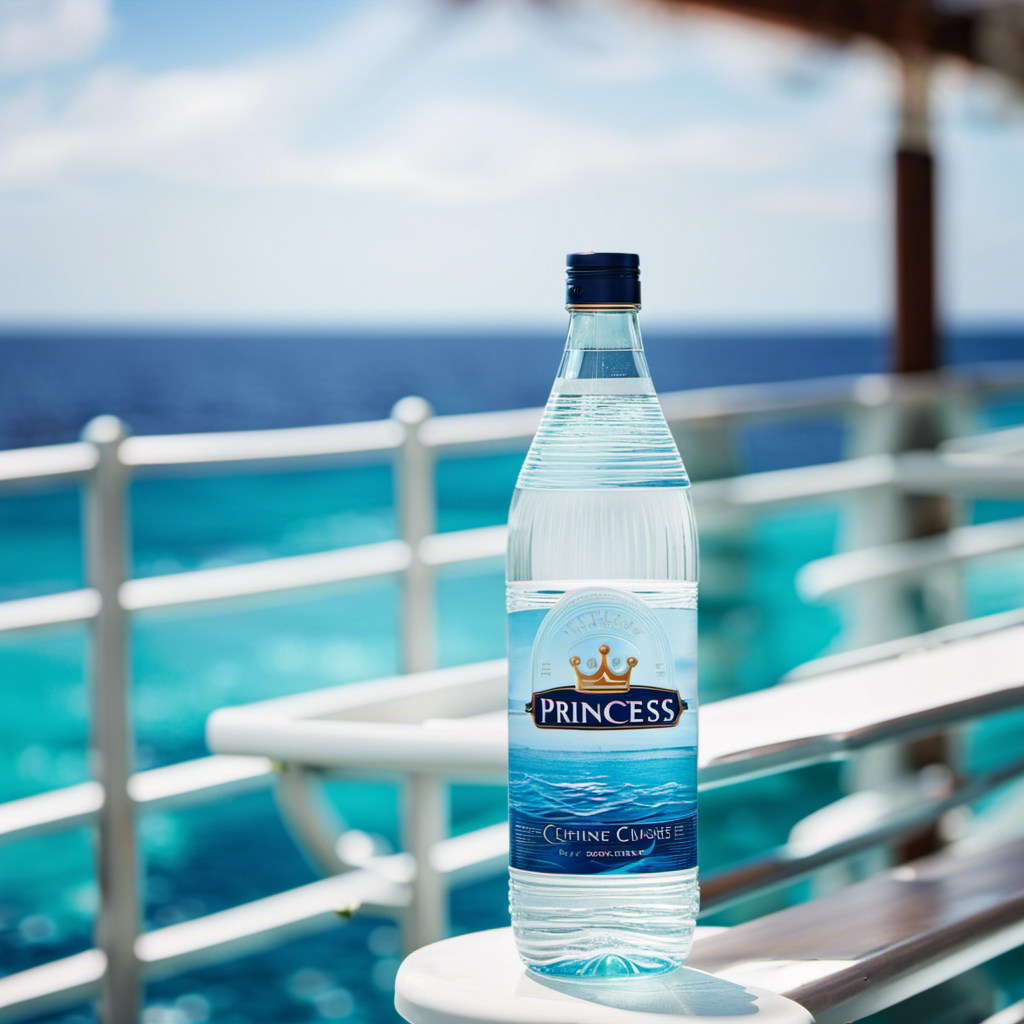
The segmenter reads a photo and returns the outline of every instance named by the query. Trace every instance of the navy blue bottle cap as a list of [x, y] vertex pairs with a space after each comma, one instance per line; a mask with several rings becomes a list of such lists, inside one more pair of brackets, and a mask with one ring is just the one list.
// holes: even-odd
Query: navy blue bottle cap
[[640, 304], [639, 256], [631, 253], [579, 252], [567, 254], [566, 304], [570, 306], [619, 306]]

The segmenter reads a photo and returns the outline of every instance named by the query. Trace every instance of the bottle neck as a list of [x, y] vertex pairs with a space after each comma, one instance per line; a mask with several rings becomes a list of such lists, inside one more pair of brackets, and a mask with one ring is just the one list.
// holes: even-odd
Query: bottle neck
[[610, 310], [571, 309], [566, 349], [622, 349], [643, 350], [638, 320], [639, 306]]
[[610, 310], [570, 309], [570, 320], [564, 353], [558, 376], [561, 380], [596, 379], [650, 378], [644, 354], [638, 321], [639, 306]]

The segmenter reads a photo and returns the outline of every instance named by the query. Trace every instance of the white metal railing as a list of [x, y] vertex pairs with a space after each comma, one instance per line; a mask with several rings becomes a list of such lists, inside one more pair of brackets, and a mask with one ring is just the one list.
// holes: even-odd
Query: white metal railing
[[[805, 599], [811, 601], [838, 596], [865, 584], [881, 581], [898, 582], [917, 580], [933, 570], [955, 566], [966, 561], [1024, 550], [1024, 518], [1015, 518], [953, 529], [941, 535], [919, 538], [835, 555], [806, 564], [797, 574], [797, 589]], [[1021, 487], [1024, 492], [1024, 464], [1020, 472]]]
[[[442, 933], [443, 903], [451, 885], [503, 869], [507, 854], [507, 829], [503, 822], [453, 838], [443, 835], [445, 786], [453, 779], [494, 782], [504, 778], [504, 662], [490, 662], [314, 691], [216, 712], [209, 725], [214, 749], [266, 749], [282, 768], [281, 811], [329, 876], [328, 880], [141, 936], [136, 944], [145, 976], [155, 979], [188, 967], [229, 959], [324, 927], [358, 907], [402, 920], [410, 946]], [[804, 683], [723, 700], [704, 707], [698, 778], [703, 789], [766, 773], [849, 755], [853, 750], [1024, 705], [1024, 667], [1010, 655], [1020, 648], [1024, 612], [1017, 611], [915, 638], [912, 657], [889, 646], [862, 653], [853, 671], [822, 673]], [[932, 772], [902, 781], [897, 799], [880, 808], [874, 793], [869, 816], [853, 797], [825, 809], [831, 820], [812, 829], [798, 826], [789, 844], [702, 879], [703, 912], [713, 912], [906, 836], [1024, 774], [1022, 759], [958, 784], [936, 786]], [[440, 782], [430, 801], [415, 801], [401, 853], [381, 855], [366, 834], [339, 826], [319, 803], [309, 771], [402, 777], [408, 796], [421, 796], [416, 781]], [[54, 1008], [97, 991], [102, 974], [98, 949], [0, 980], [0, 1018]], [[170, 769], [160, 769], [133, 779], [167, 795]], [[248, 775], [250, 758], [228, 758], [240, 771]], [[208, 766], [195, 761], [196, 774]]]
[[[95, 782], [0, 806], [0, 842], [92, 821], [99, 827], [98, 864], [101, 898], [97, 951], [73, 960], [83, 985], [101, 979], [104, 1021], [121, 1023], [137, 1018], [140, 965], [163, 939], [137, 935], [135, 814], [153, 806], [221, 796], [268, 781], [273, 774], [267, 760], [207, 758], [151, 772], [130, 774], [133, 747], [127, 626], [132, 615], [173, 607], [200, 607], [223, 601], [264, 600], [289, 592], [308, 592], [375, 577], [400, 577], [403, 582], [401, 645], [404, 671], [432, 667], [434, 630], [433, 574], [438, 567], [498, 559], [505, 553], [503, 527], [435, 534], [433, 465], [437, 457], [524, 448], [539, 423], [540, 409], [435, 418], [423, 399], [403, 399], [389, 420], [336, 426], [133, 438], [115, 417], [100, 417], [88, 425], [80, 442], [0, 453], [0, 490], [79, 483], [85, 492], [84, 547], [87, 587], [75, 591], [0, 603], [0, 634], [79, 623], [88, 623], [92, 637], [89, 678]], [[221, 472], [311, 468], [385, 457], [393, 460], [401, 536], [398, 540], [297, 557], [142, 579], [128, 578], [128, 483], [139, 473]], [[990, 364], [948, 374], [899, 379], [878, 375], [672, 393], [661, 398], [667, 417], [684, 450], [717, 432], [727, 435], [746, 421], [843, 414], [854, 419], [930, 407], [949, 400], [974, 401], [997, 392], [1024, 390], [1024, 364]], [[1022, 493], [1020, 476], [988, 459], [953, 451], [944, 454], [870, 455], [842, 463], [700, 482], [693, 487], [698, 509], [711, 516], [863, 494], [874, 490], [949, 493], [954, 478], [964, 492]], [[437, 815], [423, 815], [418, 808], [437, 804], [438, 794], [426, 777], [409, 799], [410, 849], [421, 851], [448, 839], [429, 834]], [[48, 974], [43, 970], [19, 981], [30, 989]]]

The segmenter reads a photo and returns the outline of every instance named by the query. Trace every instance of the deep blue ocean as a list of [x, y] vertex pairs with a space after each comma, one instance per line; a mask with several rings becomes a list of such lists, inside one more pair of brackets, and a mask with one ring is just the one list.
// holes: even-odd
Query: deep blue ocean
[[[397, 398], [424, 395], [440, 414], [542, 405], [559, 360], [562, 325], [548, 332], [144, 331], [0, 331], [0, 448], [70, 441], [96, 413], [118, 413], [138, 434], [318, 424], [385, 417]], [[397, 593], [390, 583], [372, 583], [327, 597], [241, 611], [139, 617], [132, 634], [138, 761], [142, 768], [202, 755], [204, 717], [217, 707], [396, 672]], [[137, 480], [132, 487], [133, 565], [138, 576], [235, 563], [387, 539], [396, 535], [391, 475], [385, 464], [326, 471]], [[800, 564], [834, 550], [838, 510], [815, 506], [764, 517], [740, 542], [717, 538], [702, 546], [701, 673], [702, 700], [769, 685], [789, 668], [826, 650], [841, 629], [836, 609], [802, 605], [792, 583]], [[146, 1024], [393, 1021], [391, 985], [398, 960], [397, 929], [389, 922], [359, 915], [328, 933], [149, 986]], [[163, 926], [281, 891], [317, 877], [289, 838], [267, 792], [189, 809], [148, 815], [141, 821], [147, 927]], [[9, 639], [0, 644], [0, 801], [87, 779], [83, 632], [73, 629]], [[884, 331], [802, 329], [765, 332], [646, 331], [649, 362], [659, 390], [882, 370], [886, 366]], [[81, 830], [0, 848], [0, 974], [88, 948], [95, 900], [89, 832]], [[835, 766], [818, 766], [701, 795], [701, 870], [731, 863], [785, 840], [791, 825], [838, 794]], [[70, 489], [0, 494], [0, 600], [81, 586], [78, 494]], [[440, 662], [447, 665], [503, 655], [505, 646], [503, 584], [499, 571], [445, 573], [438, 583]], [[444, 460], [438, 470], [440, 530], [503, 523], [522, 455]], [[762, 469], [824, 461], [840, 453], [841, 426], [825, 419], [747, 429], [738, 440], [744, 468]], [[338, 783], [332, 797], [350, 824], [397, 842], [395, 787], [384, 780]], [[1024, 604], [1024, 577], [1017, 562], [1009, 560], [968, 572], [969, 610], [979, 614]], [[954, 330], [945, 345], [949, 362], [1024, 359], [1024, 327]], [[455, 891], [451, 918], [459, 932], [507, 922], [505, 881], [495, 877]], [[504, 789], [462, 785], [453, 788], [453, 829], [463, 831], [504, 818]], [[972, 764], [995, 763], [1019, 742], [1022, 717], [1004, 716], [973, 732]], [[1024, 396], [1010, 396], [981, 410], [982, 426], [1024, 422]], [[807, 892], [801, 888], [758, 899], [718, 920], [765, 912]], [[972, 509], [977, 520], [1023, 513], [1019, 507], [989, 502]], [[45, 1018], [75, 1024], [94, 1019], [86, 1006]]]
[[[458, 413], [539, 405], [545, 402], [561, 355], [563, 324], [553, 320], [551, 331], [300, 331], [179, 329], [173, 330], [90, 329], [76, 332], [0, 329], [0, 446], [6, 448], [73, 440], [90, 417], [104, 412], [119, 415], [139, 434], [278, 427], [384, 418], [398, 399], [411, 394], [428, 397], [438, 413]], [[660, 392], [676, 389], [878, 371], [887, 368], [888, 335], [885, 330], [802, 328], [762, 331], [645, 329], [645, 345], [655, 384]], [[1024, 358], [1024, 325], [953, 330], [945, 341], [947, 363]]]

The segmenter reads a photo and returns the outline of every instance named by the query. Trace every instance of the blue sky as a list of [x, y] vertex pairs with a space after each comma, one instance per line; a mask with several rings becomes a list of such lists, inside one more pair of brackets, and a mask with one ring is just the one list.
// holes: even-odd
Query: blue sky
[[[647, 321], [707, 324], [885, 321], [890, 303], [890, 165], [894, 72], [885, 55], [867, 48], [834, 53], [800, 38], [726, 20], [662, 14], [655, 5], [583, 2], [546, 10], [513, 1], [447, 6], [428, 2], [300, 0], [5, 0], [0, 10], [0, 315], [5, 322], [145, 322], [375, 324], [551, 323], [561, 321], [562, 256], [573, 249], [620, 249], [641, 252]], [[936, 75], [937, 144], [941, 155], [943, 306], [951, 320], [1024, 319], [1024, 113], [998, 83], [949, 66]]]

